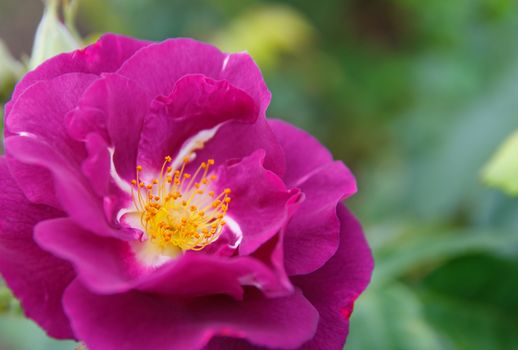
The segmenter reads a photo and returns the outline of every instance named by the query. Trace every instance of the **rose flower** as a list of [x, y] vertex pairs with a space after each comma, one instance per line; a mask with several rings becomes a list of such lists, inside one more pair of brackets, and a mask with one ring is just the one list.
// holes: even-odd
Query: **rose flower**
[[226, 54], [209, 45], [188, 39], [172, 39], [157, 44], [109, 34], [85, 49], [53, 57], [25, 76], [17, 86], [5, 111], [5, 155], [0, 158], [0, 273], [21, 302], [24, 312], [54, 338], [81, 340], [89, 350], [198, 349], [341, 349], [348, 333], [348, 320], [355, 300], [367, 286], [374, 265], [360, 225], [341, 202], [356, 192], [355, 180], [349, 170], [310, 135], [280, 120], [265, 119], [270, 95], [257, 66], [247, 53]]

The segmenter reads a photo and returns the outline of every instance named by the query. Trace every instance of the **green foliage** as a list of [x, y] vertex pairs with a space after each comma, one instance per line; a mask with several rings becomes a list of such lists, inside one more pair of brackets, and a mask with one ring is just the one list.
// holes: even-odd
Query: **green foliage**
[[419, 299], [411, 289], [399, 283], [395, 283], [385, 287], [381, 290], [372, 288], [365, 293], [358, 301], [357, 306], [351, 320], [350, 336], [346, 348], [350, 350], [374, 350], [383, 349], [406, 350], [431, 350], [442, 349], [440, 337], [425, 318], [423, 307]]
[[23, 69], [22, 64], [15, 60], [12, 56], [5, 44], [1, 39], [0, 41], [0, 101], [6, 97], [13, 87], [17, 79], [21, 76]]

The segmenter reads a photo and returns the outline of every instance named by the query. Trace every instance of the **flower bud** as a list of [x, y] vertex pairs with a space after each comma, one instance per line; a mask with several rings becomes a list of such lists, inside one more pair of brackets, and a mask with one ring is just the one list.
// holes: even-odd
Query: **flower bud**
[[71, 51], [79, 48], [81, 44], [74, 36], [68, 28], [60, 20], [58, 16], [59, 0], [46, 0], [44, 13], [36, 32], [29, 66], [32, 70], [47, 59], [61, 53]]

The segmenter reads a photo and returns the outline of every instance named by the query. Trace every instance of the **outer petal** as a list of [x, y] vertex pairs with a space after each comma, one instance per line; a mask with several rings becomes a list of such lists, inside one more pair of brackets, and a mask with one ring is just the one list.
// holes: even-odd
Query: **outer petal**
[[[170, 96], [157, 98], [153, 103], [153, 112], [147, 116], [140, 145], [139, 163], [149, 167], [160, 168], [166, 155], [175, 156], [185, 142], [203, 130], [208, 130], [216, 127], [225, 122], [235, 120], [243, 122], [253, 122], [257, 117], [257, 108], [252, 99], [247, 93], [234, 87], [225, 81], [216, 81], [201, 75], [187, 75], [177, 81]], [[197, 145], [198, 149], [204, 145]]]
[[143, 90], [134, 82], [122, 76], [115, 74], [105, 74], [102, 78], [92, 84], [79, 100], [79, 107], [67, 116], [67, 127], [70, 135], [79, 140], [84, 140], [88, 134], [95, 132], [105, 137], [109, 146], [113, 148], [113, 161], [118, 174], [127, 181], [134, 179], [138, 146], [144, 118], [148, 112], [148, 104]]
[[272, 129], [279, 142], [286, 153], [286, 171], [282, 178], [288, 187], [296, 187], [314, 172], [324, 165], [332, 162], [333, 158], [330, 152], [317, 140], [308, 133], [282, 120], [268, 119], [268, 124]]
[[[336, 252], [339, 242], [340, 223], [336, 213], [336, 209], [338, 202], [356, 193], [356, 184], [353, 176], [342, 162], [333, 162], [331, 155], [319, 142], [307, 133], [281, 121], [269, 121], [285, 152], [287, 165], [286, 172], [283, 178], [287, 185], [299, 187], [306, 197], [290, 222], [286, 231], [284, 246], [286, 269], [289, 275], [305, 274], [319, 269]], [[307, 152], [303, 150], [312, 150]]]
[[11, 100], [6, 106], [6, 111], [5, 116], [7, 118], [13, 105], [24, 91], [33, 84], [39, 81], [48, 80], [67, 73], [79, 72], [99, 75], [104, 72], [114, 72], [131, 56], [138, 50], [150, 43], [127, 37], [111, 34], [105, 34], [95, 43], [83, 49], [68, 53], [62, 54], [48, 60], [32, 71], [25, 75], [23, 79], [17, 84]]
[[52, 336], [58, 338], [75, 338], [70, 328], [68, 320], [63, 310], [61, 301], [64, 290], [74, 278], [74, 272], [68, 263], [55, 257], [39, 248], [32, 238], [33, 227], [38, 221], [54, 218], [64, 214], [48, 206], [31, 204], [19, 189], [7, 170], [4, 157], [0, 157], [0, 185], [2, 189], [0, 193], [0, 273], [14, 293], [20, 300], [27, 316], [33, 319]]
[[260, 293], [247, 293], [243, 301], [236, 301], [227, 297], [219, 296], [181, 301], [163, 298], [138, 292], [130, 292], [118, 295], [100, 296], [92, 294], [76, 281], [67, 291], [64, 300], [65, 308], [71, 320], [73, 329], [89, 348], [100, 350], [110, 350], [118, 348], [127, 350], [158, 349], [168, 350], [185, 349], [195, 350], [200, 349], [215, 335], [229, 335], [247, 339], [253, 343], [279, 349], [296, 349], [314, 335], [319, 315], [309, 302], [298, 292], [289, 297], [270, 299], [265, 299]]
[[247, 92], [254, 100], [259, 107], [260, 112], [263, 116], [270, 101], [270, 94], [265, 84], [260, 71], [249, 55], [245, 53], [233, 54], [224, 54], [213, 46], [190, 39], [168, 39], [161, 43], [151, 45], [139, 51], [124, 64], [118, 72], [138, 82], [141, 86], [145, 86], [148, 90], [150, 100], [157, 96], [169, 94], [173, 88], [176, 81], [186, 74], [202, 74], [217, 80], [227, 80], [234, 86]]
[[338, 213], [341, 223], [340, 246], [336, 254], [327, 262], [325, 266], [312, 274], [293, 278], [294, 283], [302, 289], [304, 294], [318, 310], [320, 315], [320, 320], [316, 336], [301, 348], [305, 350], [341, 350], [347, 337], [349, 322], [349, 317], [352, 311], [354, 302], [369, 283], [373, 267], [373, 259], [359, 223], [354, 216], [341, 204], [338, 208]]
[[286, 269], [289, 275], [305, 274], [316, 270], [325, 264], [335, 253], [339, 244], [340, 222], [337, 216], [336, 209], [339, 202], [353, 194], [356, 190], [355, 180], [352, 175], [342, 162], [333, 162], [321, 168], [299, 185], [305, 199], [287, 226], [284, 244]]
[[[79, 165], [85, 154], [83, 145], [73, 140], [67, 135], [64, 125], [64, 119], [67, 112], [73, 108], [86, 88], [95, 80], [97, 76], [80, 73], [70, 73], [51, 80], [36, 83], [26, 90], [13, 106], [9, 117], [6, 121], [6, 127], [9, 135], [18, 134], [29, 134], [40, 138], [52, 147], [61, 152], [73, 164]], [[55, 206], [59, 208], [51, 182], [49, 173], [46, 169], [29, 167], [14, 160], [9, 159], [9, 167], [11, 172], [21, 188], [31, 201]], [[34, 176], [38, 174], [39, 181], [34, 181]], [[11, 153], [7, 147], [7, 154]]]

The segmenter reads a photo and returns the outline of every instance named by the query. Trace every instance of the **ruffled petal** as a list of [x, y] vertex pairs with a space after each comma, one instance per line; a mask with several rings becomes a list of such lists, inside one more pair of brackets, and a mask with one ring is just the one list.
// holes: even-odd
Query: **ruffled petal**
[[109, 146], [113, 151], [113, 161], [118, 175], [127, 181], [131, 181], [134, 177], [139, 142], [143, 123], [148, 110], [148, 103], [142, 89], [134, 82], [122, 76], [115, 74], [104, 74], [102, 78], [93, 83], [84, 93], [79, 101], [77, 108], [67, 116], [67, 129], [71, 136], [78, 140], [85, 140], [86, 136], [94, 132], [104, 137]]
[[336, 213], [337, 204], [342, 200], [356, 193], [356, 183], [351, 171], [341, 162], [334, 162], [328, 150], [309, 134], [284, 122], [276, 120], [269, 122], [284, 150], [287, 166], [283, 179], [289, 187], [299, 187], [305, 197], [304, 201], [290, 222], [286, 231], [284, 246], [286, 270], [289, 275], [307, 274], [316, 270], [325, 264], [337, 250], [339, 243], [340, 223]]
[[[26, 90], [13, 106], [9, 117], [6, 121], [6, 127], [9, 135], [20, 134], [38, 137], [57, 150], [73, 164], [79, 165], [81, 161], [85, 156], [84, 145], [70, 138], [67, 133], [64, 124], [65, 115], [68, 111], [74, 108], [81, 95], [90, 84], [96, 79], [95, 75], [79, 73], [70, 73], [51, 80], [36, 83]], [[49, 172], [44, 169], [27, 167], [13, 159], [9, 159], [9, 167], [11, 172], [21, 188], [29, 199], [33, 202], [56, 206], [55, 192], [49, 177]], [[37, 173], [38, 181], [33, 181]], [[10, 153], [8, 147], [5, 152]]]
[[148, 96], [150, 100], [157, 96], [168, 95], [172, 90], [177, 80], [188, 74], [201, 74], [216, 80], [226, 80], [234, 86], [246, 92], [252, 97], [259, 108], [260, 113], [264, 115], [270, 100], [270, 95], [259, 69], [247, 53], [229, 54], [223, 53], [213, 46], [190, 39], [179, 38], [167, 40], [161, 43], [150, 45], [138, 52], [125, 62], [118, 72], [136, 81], [142, 86], [146, 87], [148, 91]]
[[285, 298], [265, 299], [262, 294], [251, 292], [246, 294], [243, 301], [237, 301], [229, 297], [219, 296], [186, 300], [170, 299], [135, 291], [122, 294], [103, 296], [92, 294], [79, 283], [75, 282], [66, 291], [64, 302], [66, 311], [71, 320], [73, 329], [89, 348], [100, 350], [109, 350], [120, 348], [128, 350], [157, 349], [169, 350], [184, 349], [194, 350], [203, 348], [213, 336], [227, 335], [246, 339], [252, 343], [278, 349], [295, 349], [313, 337], [318, 321], [318, 313], [299, 291]]
[[6, 148], [13, 157], [26, 164], [34, 165], [48, 169], [53, 176], [57, 199], [66, 213], [81, 226], [98, 234], [104, 236], [124, 237], [128, 239], [134, 236], [134, 233], [118, 229], [110, 226], [105, 215], [103, 205], [101, 199], [94, 194], [77, 168], [74, 167], [68, 162], [58, 153], [46, 143], [35, 137], [23, 136], [14, 136], [6, 138], [5, 142]]
[[225, 257], [188, 252], [164, 265], [159, 268], [144, 266], [137, 260], [134, 245], [139, 243], [132, 243], [109, 237], [101, 237], [83, 229], [67, 218], [43, 221], [36, 226], [35, 237], [39, 245], [51, 253], [70, 262], [74, 265], [80, 280], [90, 290], [101, 294], [118, 293], [135, 288], [143, 291], [178, 297], [193, 297], [218, 294], [227, 294], [237, 299], [242, 299], [245, 286], [255, 286], [268, 296], [286, 295], [294, 290], [290, 283], [288, 287], [270, 265], [252, 257]]
[[74, 266], [80, 280], [91, 290], [98, 293], [115, 293], [127, 290], [133, 285], [137, 278], [144, 273], [144, 269], [137, 264], [129, 242], [124, 241], [110, 237], [101, 237], [83, 229], [67, 217], [41, 222], [35, 228], [35, 239], [40, 246], [56, 256], [71, 262]]
[[197, 159], [201, 160], [210, 159], [215, 159], [216, 164], [221, 164], [227, 160], [232, 159], [239, 159], [249, 156], [257, 150], [264, 150], [265, 154], [264, 167], [269, 170], [282, 177], [285, 171], [285, 159], [284, 152], [276, 137], [264, 117], [259, 117], [253, 124], [236, 121], [227, 123], [221, 126], [213, 137], [205, 143], [205, 147], [197, 152]]
[[110, 173], [111, 163], [111, 156], [106, 141], [98, 133], [89, 133], [85, 139], [85, 145], [87, 149], [88, 155], [82, 164], [81, 169], [84, 175], [89, 179], [91, 187], [97, 195], [102, 196], [108, 193], [111, 179]]
[[7, 118], [13, 105], [26, 89], [38, 81], [42, 81], [49, 80], [67, 73], [89, 73], [97, 75], [107, 72], [114, 72], [131, 56], [138, 50], [145, 46], [149, 45], [149, 42], [138, 40], [131, 38], [113, 34], [105, 34], [95, 43], [83, 49], [69, 53], [65, 53], [54, 57], [46, 61], [34, 70], [26, 74], [22, 80], [17, 84], [11, 100], [6, 106], [6, 110], [5, 117]]
[[227, 294], [237, 300], [243, 300], [244, 287], [251, 286], [258, 288], [267, 296], [276, 296], [287, 295], [293, 291], [291, 284], [285, 282], [269, 265], [253, 257], [226, 257], [188, 252], [185, 255], [151, 273], [138, 284], [137, 289], [171, 296], [188, 297], [194, 297], [221, 294]]
[[259, 248], [263, 244], [284, 228], [299, 200], [299, 190], [289, 191], [279, 177], [263, 167], [265, 155], [264, 150], [258, 150], [248, 157], [244, 158], [237, 163], [231, 163], [218, 169], [218, 179], [219, 193], [226, 188], [230, 188], [232, 201], [230, 202], [228, 214], [239, 226], [243, 236], [239, 251], [240, 255], [248, 255]]
[[[257, 117], [257, 109], [252, 99], [246, 92], [234, 87], [225, 81], [217, 81], [202, 75], [187, 75], [177, 81], [172, 92], [169, 96], [158, 97], [153, 103], [153, 112], [146, 117], [139, 152], [139, 164], [156, 169], [160, 168], [166, 155], [175, 156], [181, 151], [182, 144], [185, 148], [198, 133], [215, 128], [226, 122], [236, 120], [243, 122], [253, 122]], [[199, 141], [193, 148], [203, 148], [203, 141]]]
[[285, 249], [285, 261], [286, 269], [289, 275], [305, 274], [316, 270], [322, 266], [335, 254], [339, 244], [340, 222], [336, 212], [336, 208], [339, 202], [356, 192], [356, 185], [353, 176], [343, 163], [337, 161], [322, 167], [298, 186], [305, 197], [299, 209], [293, 216], [286, 230], [284, 245]]
[[337, 211], [341, 222], [340, 239], [340, 245], [336, 254], [320, 269], [309, 275], [296, 277], [292, 279], [295, 284], [301, 288], [304, 294], [318, 310], [320, 315], [320, 320], [316, 336], [300, 349], [307, 350], [342, 350], [348, 333], [349, 319], [355, 300], [367, 286], [370, 280], [373, 268], [373, 258], [360, 225], [356, 219], [344, 206], [340, 205]]
[[12, 178], [7, 169], [4, 157], [0, 157], [0, 185], [2, 189], [0, 193], [0, 273], [21, 303], [26, 315], [37, 322], [51, 336], [57, 338], [75, 338], [63, 309], [61, 301], [65, 289], [73, 279], [75, 275], [70, 264], [44, 251], [34, 242], [32, 237], [34, 225], [40, 221], [55, 218], [65, 214], [48, 206], [29, 203]]

